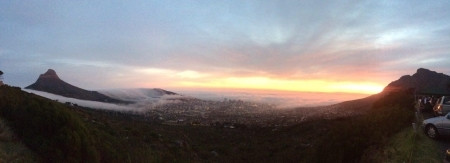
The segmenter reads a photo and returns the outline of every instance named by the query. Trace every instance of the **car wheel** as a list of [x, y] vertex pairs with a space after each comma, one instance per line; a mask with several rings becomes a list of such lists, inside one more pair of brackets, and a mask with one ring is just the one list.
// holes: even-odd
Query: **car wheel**
[[437, 139], [439, 135], [437, 130], [436, 127], [435, 127], [431, 125], [430, 125], [426, 127], [426, 135], [431, 138], [433, 139]]

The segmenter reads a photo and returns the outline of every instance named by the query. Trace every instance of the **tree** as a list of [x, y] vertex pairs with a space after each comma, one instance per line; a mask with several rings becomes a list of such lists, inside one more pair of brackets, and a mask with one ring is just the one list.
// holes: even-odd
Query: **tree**
[[3, 73], [0, 69], [0, 80], [4, 78], [2, 78]]

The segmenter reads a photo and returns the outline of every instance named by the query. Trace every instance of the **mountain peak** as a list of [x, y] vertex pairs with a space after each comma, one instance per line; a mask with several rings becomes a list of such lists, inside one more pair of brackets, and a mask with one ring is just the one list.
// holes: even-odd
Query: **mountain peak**
[[415, 74], [411, 75], [407, 75], [403, 76], [399, 79], [390, 83], [385, 89], [385, 90], [410, 89], [410, 88], [415, 89], [418, 93], [433, 94], [450, 94], [450, 76], [423, 68], [419, 68]]
[[42, 91], [66, 97], [79, 99], [84, 100], [115, 103], [125, 103], [125, 101], [121, 101], [107, 96], [99, 93], [95, 91], [91, 91], [76, 87], [60, 79], [56, 73], [53, 69], [48, 69], [45, 73], [40, 75], [36, 82], [24, 88], [40, 91]]
[[46, 73], [45, 71], [45, 73], [40, 75], [39, 78], [48, 78], [59, 79], [58, 75], [57, 75], [55, 70], [51, 69], [48, 69]]
[[420, 68], [416, 70], [418, 71], [415, 73], [426, 73], [433, 72], [429, 70], [424, 68]]

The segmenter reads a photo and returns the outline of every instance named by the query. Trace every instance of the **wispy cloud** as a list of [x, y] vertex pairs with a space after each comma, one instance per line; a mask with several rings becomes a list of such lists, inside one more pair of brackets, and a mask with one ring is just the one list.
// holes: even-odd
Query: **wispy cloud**
[[22, 86], [33, 82], [38, 74], [43, 72], [48, 68], [53, 68], [62, 73], [66, 79], [79, 85], [92, 88], [101, 87], [156, 87], [174, 86], [181, 83], [210, 83], [214, 80], [240, 79], [243, 84], [252, 78], [267, 79], [271, 81], [297, 81], [320, 80], [331, 82], [375, 83], [382, 86], [404, 74], [410, 74], [420, 67], [428, 68], [450, 74], [450, 67], [446, 64], [450, 59], [450, 2], [442, 1], [425, 2], [421, 1], [356, 1], [334, 2], [310, 1], [211, 1], [207, 2], [157, 1], [130, 1], [126, 3], [119, 1], [108, 2], [102, 1], [65, 1], [51, 3], [44, 0], [30, 2], [10, 1], [0, 1], [0, 69], [5, 70], [5, 81]]

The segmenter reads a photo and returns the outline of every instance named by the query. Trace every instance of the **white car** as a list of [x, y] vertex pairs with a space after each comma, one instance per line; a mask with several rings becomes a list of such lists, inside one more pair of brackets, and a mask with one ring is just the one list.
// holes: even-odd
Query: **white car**
[[426, 135], [431, 138], [435, 139], [439, 137], [440, 136], [446, 135], [450, 135], [450, 113], [448, 113], [444, 116], [440, 116], [432, 118], [427, 119], [423, 121], [422, 126]]
[[437, 115], [444, 115], [450, 112], [450, 96], [441, 96], [443, 97], [439, 98], [433, 108], [434, 113]]

